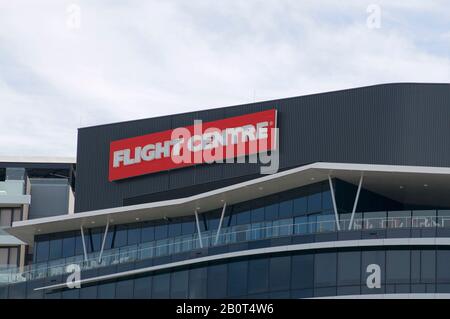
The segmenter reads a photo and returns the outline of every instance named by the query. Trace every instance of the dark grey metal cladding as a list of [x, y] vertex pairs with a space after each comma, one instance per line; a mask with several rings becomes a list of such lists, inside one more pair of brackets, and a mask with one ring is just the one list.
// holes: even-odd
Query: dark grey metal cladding
[[380, 85], [230, 107], [113, 124], [79, 129], [78, 139], [76, 212], [122, 206], [125, 199], [143, 195], [173, 191], [189, 188], [194, 192], [197, 187], [208, 182], [232, 183], [234, 178], [254, 178], [259, 170], [256, 164], [224, 164], [202, 165], [142, 176], [112, 183], [108, 181], [109, 142], [122, 138], [131, 137], [193, 124], [194, 119], [210, 121], [274, 108], [278, 109], [278, 126], [280, 130], [280, 170], [320, 161], [377, 164], [438, 166], [450, 168], [450, 84], [424, 84], [402, 83]]

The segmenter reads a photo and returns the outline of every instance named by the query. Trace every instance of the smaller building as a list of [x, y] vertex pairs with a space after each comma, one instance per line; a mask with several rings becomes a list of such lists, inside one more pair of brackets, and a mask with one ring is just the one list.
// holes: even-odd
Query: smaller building
[[13, 222], [74, 213], [75, 158], [31, 158], [9, 157], [0, 157], [0, 270], [12, 268], [23, 268], [33, 256], [29, 251], [29, 247], [22, 241], [4, 231], [4, 228], [12, 226]]

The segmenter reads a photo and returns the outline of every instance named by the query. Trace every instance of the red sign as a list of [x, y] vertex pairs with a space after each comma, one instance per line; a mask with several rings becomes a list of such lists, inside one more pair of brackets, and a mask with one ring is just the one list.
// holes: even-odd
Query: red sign
[[264, 111], [205, 123], [197, 121], [191, 126], [114, 141], [110, 143], [109, 180], [111, 181], [204, 163], [227, 162], [234, 158], [264, 152], [275, 149], [276, 109]]

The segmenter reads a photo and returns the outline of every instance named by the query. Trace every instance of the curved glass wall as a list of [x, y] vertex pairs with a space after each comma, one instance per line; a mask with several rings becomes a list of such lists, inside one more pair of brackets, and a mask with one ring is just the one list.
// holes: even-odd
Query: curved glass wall
[[[297, 298], [326, 297], [340, 295], [418, 293], [450, 293], [450, 247], [438, 249], [431, 247], [381, 249], [377, 248], [337, 249], [272, 254], [224, 260], [129, 277], [124, 277], [119, 280], [82, 285], [81, 289], [67, 289], [51, 291], [33, 291], [34, 288], [45, 285], [44, 281], [36, 282], [31, 281], [19, 284], [0, 287], [0, 298]], [[90, 272], [92, 276], [108, 274], [118, 270], [114, 268], [106, 272]]]
[[[34, 251], [34, 263], [21, 271], [17, 268], [0, 271], [0, 284], [5, 284], [59, 275], [65, 273], [66, 265], [76, 263], [84, 270], [94, 269], [107, 266], [125, 264], [136, 261], [188, 252], [202, 248], [212, 247], [277, 238], [336, 232], [337, 230], [328, 183], [319, 183], [228, 207], [219, 233], [218, 231], [221, 209], [199, 215], [201, 235], [198, 235], [194, 216], [150, 222], [143, 222], [124, 225], [112, 225], [107, 233], [104, 252], [101, 259], [100, 252], [104, 229], [100, 228], [85, 229], [85, 237], [88, 256], [85, 261], [80, 231], [76, 231], [36, 236]], [[345, 209], [340, 208], [339, 217], [340, 231], [351, 230], [433, 228], [442, 228], [450, 226], [450, 210], [398, 210], [398, 205], [387, 201], [385, 207], [394, 207], [396, 210], [357, 212], [350, 226], [350, 215]], [[383, 200], [377, 195], [362, 193], [362, 198], [366, 197], [365, 203], [357, 207], [371, 207], [370, 202], [367, 198], [375, 198], [378, 207]], [[346, 196], [353, 197], [350, 191]]]
[[[25, 268], [25, 272], [18, 272], [17, 268], [0, 272], [0, 282], [9, 283], [60, 275], [65, 273], [67, 265], [75, 263], [80, 265], [82, 270], [85, 270], [113, 265], [122, 264], [153, 258], [167, 256], [199, 249], [267, 239], [314, 234], [336, 232], [336, 223], [333, 214], [314, 215], [314, 220], [309, 221], [309, 217], [298, 217], [253, 224], [240, 225], [223, 228], [220, 233], [207, 231], [201, 233], [201, 238], [196, 234], [182, 236], [126, 246], [116, 249], [105, 250], [101, 260], [99, 252], [90, 253], [85, 261], [83, 255], [70, 257], [34, 264]], [[450, 225], [450, 211], [398, 211], [390, 212], [358, 213], [353, 225], [352, 230], [392, 229], [431, 228], [443, 228]], [[341, 219], [340, 224], [341, 230], [346, 230], [351, 219]], [[343, 215], [340, 217], [345, 218], [350, 216]]]

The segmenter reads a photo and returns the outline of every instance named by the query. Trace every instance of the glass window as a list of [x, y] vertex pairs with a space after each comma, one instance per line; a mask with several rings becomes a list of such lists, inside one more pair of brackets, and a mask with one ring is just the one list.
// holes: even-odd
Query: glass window
[[207, 286], [207, 268], [205, 267], [197, 267], [189, 270], [189, 298], [196, 298], [194, 299], [206, 298]]
[[40, 262], [47, 261], [49, 258], [49, 241], [45, 240], [44, 241], [40, 241], [36, 242], [36, 262]]
[[146, 223], [144, 224], [143, 225], [141, 231], [141, 242], [147, 242], [154, 241], [154, 229], [153, 225]]
[[207, 297], [213, 299], [218, 299], [225, 298], [227, 294], [227, 264], [213, 264], [208, 267], [207, 282], [208, 282], [207, 293]]
[[273, 230], [272, 235], [273, 237], [280, 236], [285, 236], [292, 235], [293, 231], [293, 219], [291, 218], [287, 218], [289, 219], [285, 219], [274, 221], [272, 227], [273, 225]]
[[127, 245], [127, 230], [126, 226], [122, 225], [119, 225], [115, 226], [115, 233], [114, 244], [114, 248], [122, 247]]
[[49, 259], [56, 259], [61, 258], [62, 254], [62, 239], [56, 238], [58, 239], [51, 239], [50, 242]]
[[80, 255], [84, 254], [83, 249], [82, 239], [81, 235], [81, 231], [77, 231], [76, 233], [75, 242], [75, 255]]
[[80, 299], [94, 299], [98, 298], [97, 294], [97, 290], [98, 286], [96, 285], [89, 286], [85, 286], [81, 285], [80, 292]]
[[139, 299], [147, 299], [151, 298], [152, 282], [152, 277], [147, 275], [148, 276], [140, 277], [136, 277], [134, 280], [134, 298]]
[[[208, 219], [208, 230], [217, 230], [219, 225], [220, 219], [220, 213], [217, 217], [217, 214], [214, 214], [214, 216], [209, 216]], [[224, 215], [224, 219], [223, 223], [224, 223], [224, 221], [226, 226], [226, 222], [225, 217]]]
[[450, 227], [450, 210], [438, 210], [438, 222], [440, 227]]
[[126, 280], [121, 280], [116, 283], [116, 288], [115, 292], [116, 292], [115, 298], [120, 299], [131, 299], [133, 298], [133, 294], [134, 286], [133, 288], [134, 280], [132, 279], [128, 279]]
[[391, 228], [401, 228], [410, 227], [411, 225], [411, 211], [389, 211], [388, 214], [388, 227]]
[[199, 222], [200, 230], [201, 232], [210, 230], [208, 228], [207, 214], [205, 213], [201, 214], [199, 214]]
[[294, 199], [293, 204], [293, 215], [296, 216], [300, 216], [306, 214], [307, 210], [307, 197], [305, 196], [303, 197], [301, 197]]
[[[109, 227], [108, 232], [106, 238], [104, 249], [109, 249], [113, 248], [113, 244], [114, 230], [112, 227]], [[102, 241], [103, 239], [103, 235], [105, 234], [102, 234]]]
[[169, 237], [173, 237], [180, 236], [182, 233], [182, 224], [179, 222], [172, 222], [174, 223], [170, 223], [168, 227], [168, 235]]
[[361, 281], [360, 279], [361, 271], [361, 253], [358, 251], [354, 252], [350, 251], [348, 252], [338, 252], [338, 286], [351, 285], [359, 285]]
[[363, 214], [364, 224], [364, 229], [383, 229], [387, 227], [386, 222], [386, 212], [382, 211], [383, 212], [366, 212]]
[[410, 250], [387, 250], [386, 253], [386, 283], [409, 283], [410, 279], [410, 264], [411, 266], [410, 257]]
[[133, 245], [137, 244], [141, 242], [141, 229], [140, 225], [133, 225], [128, 228], [128, 235], [127, 244], [129, 245]]
[[247, 269], [248, 265], [247, 261], [233, 261], [228, 264], [228, 296], [233, 297], [243, 296], [247, 294]]
[[303, 216], [301, 217], [295, 217], [294, 221], [295, 225], [294, 228], [294, 232], [297, 234], [307, 234], [308, 232], [308, 218], [307, 216]]
[[277, 204], [273, 204], [265, 207], [265, 220], [268, 221], [274, 220], [278, 219], [278, 211], [279, 207], [278, 202]]
[[230, 216], [229, 218], [228, 227], [231, 226], [235, 226], [236, 224], [237, 217], [237, 213], [233, 211], [232, 211]]
[[319, 192], [319, 193], [312, 194], [308, 196], [308, 211], [311, 212], [317, 212], [321, 210], [322, 208], [322, 196], [321, 198], [322, 193]]
[[255, 223], [251, 224], [251, 235], [249, 239], [252, 240], [259, 240], [265, 238], [265, 223], [259, 222], [261, 223]]
[[251, 213], [251, 222], [254, 223], [261, 222], [265, 220], [265, 209], [264, 207], [260, 207], [260, 208], [253, 209]]
[[89, 233], [91, 237], [91, 250], [94, 252], [99, 252], [101, 248], [101, 245], [103, 234], [102, 230], [99, 228], [95, 228], [97, 229], [91, 229], [90, 228]]
[[195, 232], [195, 222], [192, 220], [188, 220], [190, 221], [184, 221], [182, 224], [182, 233], [183, 235], [192, 234]]
[[317, 253], [315, 256], [314, 267], [314, 271], [315, 287], [325, 287], [336, 286], [336, 271], [337, 255], [334, 251], [329, 253]]
[[411, 253], [411, 282], [414, 283], [420, 283], [421, 261], [420, 263], [421, 255], [420, 250], [412, 250]]
[[168, 226], [165, 224], [161, 224], [156, 226], [155, 227], [155, 240], [163, 239], [168, 237]]
[[[80, 289], [66, 289], [68, 290], [63, 290], [61, 293], [61, 299], [80, 299]], [[42, 295], [38, 297], [35, 299], [42, 298]], [[35, 292], [32, 292], [32, 294], [35, 294]], [[28, 294], [27, 297], [28, 299]]]
[[187, 270], [184, 270], [180, 271], [176, 271], [171, 274], [171, 298], [176, 299], [184, 299], [188, 298], [188, 289], [189, 271]]
[[98, 287], [97, 294], [97, 298], [100, 299], [113, 299], [115, 296], [115, 287], [116, 283], [114, 282], [109, 282], [107, 283], [99, 284]]
[[0, 227], [7, 227], [11, 226], [12, 218], [12, 210], [10, 209], [0, 209]]
[[413, 218], [412, 219], [412, 227], [436, 227], [437, 220], [436, 217], [436, 211], [434, 210], [414, 210], [412, 213]]
[[251, 220], [251, 211], [245, 211], [237, 213], [236, 218], [236, 223], [237, 225], [250, 224]]
[[169, 240], [167, 239], [164, 239], [156, 241], [156, 245], [155, 250], [156, 256], [163, 256], [168, 254], [169, 252]]
[[[350, 225], [351, 215], [353, 214], [349, 213], [344, 213], [346, 214], [339, 214], [339, 220], [341, 229], [348, 229]], [[358, 230], [362, 229], [363, 225], [363, 214], [359, 212], [355, 212], [354, 218], [353, 221], [353, 225], [352, 229], [354, 230]], [[333, 211], [329, 213], [334, 216], [334, 212]]]
[[308, 220], [308, 232], [311, 233], [315, 233], [317, 229], [317, 218], [318, 214], [312, 214], [307, 216]]
[[292, 217], [293, 203], [292, 199], [287, 201], [284, 201], [279, 204], [279, 218], [285, 218]]
[[421, 253], [421, 282], [424, 283], [434, 283], [436, 279], [436, 251], [434, 250], [422, 250]]
[[317, 224], [316, 228], [316, 232], [331, 232], [335, 231], [336, 226], [336, 222], [334, 214], [327, 212], [324, 213], [319, 215], [318, 215], [316, 220]]
[[168, 299], [170, 296], [169, 292], [170, 288], [170, 273], [163, 273], [161, 274], [157, 274], [153, 276], [152, 289], [152, 298], [157, 299]]
[[292, 289], [299, 289], [297, 290], [313, 288], [314, 282], [314, 254], [301, 254], [292, 256]]
[[254, 259], [249, 261], [249, 269], [251, 270], [248, 275], [248, 292], [249, 294], [265, 292], [268, 290], [269, 282], [269, 260], [266, 258], [260, 258]]
[[450, 283], [450, 273], [449, 269], [450, 261], [450, 250], [443, 250], [439, 249], [438, 251], [437, 249], [437, 279], [436, 277], [437, 283]]
[[290, 290], [291, 270], [291, 256], [281, 256], [279, 257], [274, 257], [270, 258], [270, 276], [269, 274], [270, 282], [270, 291]]
[[333, 209], [333, 205], [331, 193], [329, 190], [322, 192], [322, 208], [327, 210], [329, 209]]
[[63, 244], [62, 242], [63, 248], [62, 246], [63, 251], [62, 253], [62, 257], [70, 257], [75, 255], [75, 233], [70, 233], [66, 236], [68, 237], [63, 238]]

